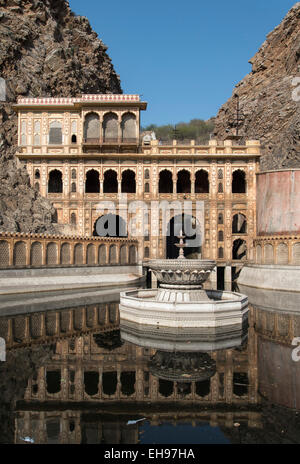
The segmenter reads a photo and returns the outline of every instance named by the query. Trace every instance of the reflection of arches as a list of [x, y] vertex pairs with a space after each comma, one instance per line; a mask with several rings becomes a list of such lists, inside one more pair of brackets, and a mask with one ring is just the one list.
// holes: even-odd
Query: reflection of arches
[[117, 246], [115, 245], [111, 245], [109, 249], [109, 264], [117, 264]]
[[87, 264], [90, 265], [95, 265], [95, 246], [93, 244], [89, 244], [87, 247]]
[[71, 257], [70, 246], [68, 243], [64, 243], [61, 248], [61, 264], [64, 265], [70, 264], [71, 260]]
[[238, 239], [233, 242], [232, 259], [235, 260], [242, 260], [246, 259], [247, 249], [246, 243], [244, 240]]
[[58, 170], [55, 169], [49, 173], [48, 189], [48, 193], [63, 193], [63, 188], [62, 173]]
[[101, 245], [99, 248], [98, 253], [98, 263], [101, 265], [105, 265], [106, 263], [106, 247], [105, 245]]
[[183, 193], [191, 193], [191, 183], [190, 172], [186, 170], [182, 170], [178, 172], [177, 179], [177, 192], [178, 194]]
[[173, 390], [174, 386], [172, 381], [170, 381], [163, 379], [159, 379], [159, 394], [165, 397], [169, 397], [173, 394]]
[[118, 137], [118, 118], [116, 114], [112, 113], [108, 113], [104, 116], [103, 125], [103, 135], [104, 141], [117, 141]]
[[136, 264], [137, 260], [137, 250], [135, 246], [133, 244], [131, 247], [130, 245], [129, 254], [129, 264]]
[[273, 264], [274, 262], [274, 250], [272, 245], [270, 244], [266, 244], [264, 247], [264, 260], [265, 264]]
[[84, 123], [84, 137], [86, 141], [90, 141], [101, 138], [100, 137], [100, 124], [99, 115], [93, 112], [86, 115]]
[[131, 170], [128, 169], [128, 170], [123, 171], [122, 176], [122, 193], [136, 193], [136, 185], [135, 172]]
[[286, 244], [282, 243], [280, 243], [277, 248], [277, 264], [283, 264], [281, 265], [288, 264], [289, 259], [288, 254], [288, 247]]
[[136, 128], [137, 130], [136, 122], [136, 118], [134, 114], [130, 113], [123, 114], [121, 126], [122, 134], [122, 141], [131, 141], [136, 139]]
[[195, 179], [195, 193], [209, 193], [209, 179], [208, 172], [204, 170], [200, 170], [196, 172]]
[[105, 171], [104, 175], [103, 192], [106, 193], [118, 193], [118, 183], [117, 174], [114, 170], [108, 169], [110, 170]]
[[159, 193], [164, 193], [162, 194], [169, 193], [173, 193], [173, 180], [172, 173], [168, 170], [164, 169], [166, 170], [162, 170], [159, 174]]
[[108, 237], [127, 237], [127, 225], [125, 220], [118, 215], [108, 214], [104, 215], [97, 219], [94, 226], [94, 231], [93, 236]]
[[239, 234], [248, 232], [247, 231], [247, 223], [246, 216], [240, 213], [233, 215], [232, 228], [232, 233], [235, 234], [239, 233]]
[[246, 176], [245, 172], [241, 170], [236, 170], [238, 171], [233, 172], [232, 179], [232, 193], [246, 193]]
[[74, 248], [74, 264], [77, 265], [82, 265], [83, 263], [83, 248], [82, 244], [76, 244]]
[[50, 123], [49, 138], [49, 144], [57, 145], [61, 145], [63, 140], [62, 131], [62, 125], [60, 122], [56, 121]]
[[120, 262], [121, 266], [123, 264], [127, 264], [127, 247], [128, 246], [124, 245], [120, 248]]
[[171, 219], [168, 225], [167, 234], [167, 259], [173, 259], [178, 258], [179, 254], [179, 250], [176, 245], [179, 241], [178, 236], [182, 230], [185, 236], [186, 236], [185, 240], [186, 248], [184, 248], [184, 253], [185, 257], [198, 258], [201, 251], [201, 231], [199, 223], [195, 218], [189, 215], [183, 214], [175, 216]]
[[86, 173], [86, 185], [85, 189], [86, 193], [99, 193], [100, 191], [100, 187], [99, 172], [93, 169]]
[[31, 249], [30, 258], [30, 262], [32, 266], [41, 266], [42, 264], [42, 245], [40, 242], [36, 242], [32, 244]]

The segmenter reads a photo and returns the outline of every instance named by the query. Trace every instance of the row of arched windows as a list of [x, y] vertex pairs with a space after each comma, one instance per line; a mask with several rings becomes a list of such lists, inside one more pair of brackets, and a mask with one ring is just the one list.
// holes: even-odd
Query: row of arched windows
[[119, 129], [119, 122], [118, 115], [112, 112], [105, 114], [101, 126], [99, 115], [93, 112], [86, 115], [84, 123], [84, 137], [85, 141], [99, 139], [102, 134], [103, 142], [117, 140], [120, 135], [122, 137], [122, 141], [133, 140], [137, 139], [137, 127], [136, 116], [132, 113], [127, 113], [122, 116], [121, 124]]
[[[189, 171], [184, 169], [178, 172], [176, 184], [176, 191], [178, 194], [191, 193], [191, 176]], [[122, 172], [121, 193], [136, 193], [136, 176], [134, 171], [129, 169]], [[208, 172], [204, 170], [198, 170], [195, 176], [195, 194], [205, 194], [209, 193], [210, 188]], [[173, 193], [174, 185], [172, 172], [166, 169], [159, 173], [159, 193], [164, 194]], [[104, 173], [103, 188], [103, 193], [118, 193], [118, 177], [116, 171], [110, 169]], [[91, 169], [86, 174], [85, 193], [100, 193], [100, 176], [98, 171]], [[49, 173], [48, 193], [63, 193], [63, 184], [62, 173], [58, 170], [54, 170]], [[246, 193], [246, 188], [245, 171], [238, 170], [233, 173], [232, 182], [232, 193]], [[77, 171], [73, 168], [71, 175], [72, 180], [77, 180]], [[146, 182], [144, 188], [145, 193], [150, 193], [150, 183]], [[71, 192], [76, 193], [76, 182], [71, 183]], [[35, 173], [35, 179], [40, 180], [40, 173], [38, 169]], [[39, 183], [35, 183], [35, 187], [39, 190]]]

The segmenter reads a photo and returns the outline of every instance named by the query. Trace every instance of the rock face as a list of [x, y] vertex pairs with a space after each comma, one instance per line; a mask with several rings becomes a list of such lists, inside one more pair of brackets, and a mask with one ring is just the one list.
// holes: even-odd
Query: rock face
[[[12, 107], [18, 96], [47, 96], [51, 97], [64, 96], [77, 96], [83, 93], [122, 93], [119, 76], [115, 72], [110, 59], [106, 52], [107, 48], [92, 29], [86, 18], [73, 15], [66, 0], [0, 0], [0, 78], [4, 79], [6, 86], [5, 101], [0, 102], [0, 231], [21, 232], [53, 233], [57, 230], [52, 223], [55, 213], [53, 206], [31, 188], [25, 168], [18, 164], [15, 154], [17, 139], [17, 117]], [[0, 83], [0, 101], [2, 92]]]
[[250, 61], [252, 65], [252, 72], [245, 77], [236, 87], [231, 98], [222, 106], [215, 120], [215, 136], [221, 140], [229, 133], [235, 134], [234, 123], [233, 119], [236, 113], [236, 101], [235, 94], [239, 95], [240, 107], [244, 115], [244, 121], [241, 122], [240, 133], [243, 137], [260, 139], [262, 146], [261, 168], [265, 170], [292, 167], [300, 167], [300, 31], [300, 3], [298, 1], [288, 13], [281, 23], [268, 35], [266, 40], [258, 52]]

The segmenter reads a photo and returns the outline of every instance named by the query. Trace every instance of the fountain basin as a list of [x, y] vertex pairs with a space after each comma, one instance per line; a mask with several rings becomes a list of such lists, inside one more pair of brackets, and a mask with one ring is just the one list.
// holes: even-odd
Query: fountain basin
[[[202, 291], [206, 298], [193, 301], [190, 297], [191, 292], [188, 290], [185, 292], [181, 290], [177, 291], [160, 289], [156, 290], [134, 290], [121, 293], [120, 298], [120, 319], [138, 324], [160, 327], [189, 328], [195, 327], [199, 328], [204, 327], [210, 328], [217, 331], [220, 327], [231, 326], [238, 326], [242, 327], [247, 320], [248, 312], [248, 298], [238, 293], [228, 292], [213, 290]], [[162, 291], [170, 297], [164, 301], [157, 299]]]

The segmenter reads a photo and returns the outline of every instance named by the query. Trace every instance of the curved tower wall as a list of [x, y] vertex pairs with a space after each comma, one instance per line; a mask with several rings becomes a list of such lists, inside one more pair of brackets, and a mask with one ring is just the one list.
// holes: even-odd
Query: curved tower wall
[[294, 234], [300, 233], [300, 169], [285, 170], [259, 173], [257, 176], [257, 236], [263, 235]]

